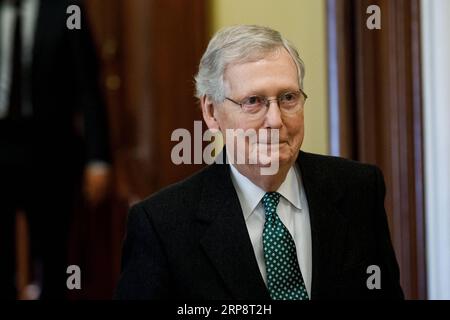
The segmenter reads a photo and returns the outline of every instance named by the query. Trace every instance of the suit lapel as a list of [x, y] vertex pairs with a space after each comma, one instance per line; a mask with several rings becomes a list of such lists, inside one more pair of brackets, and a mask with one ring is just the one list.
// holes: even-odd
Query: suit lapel
[[201, 201], [197, 215], [200, 220], [210, 223], [201, 241], [203, 249], [217, 270], [234, 299], [270, 299], [268, 292], [259, 270], [238, 198], [230, 177], [229, 166], [225, 164], [215, 164], [210, 167], [209, 174], [206, 176], [202, 193]]
[[327, 169], [327, 165], [321, 165], [320, 159], [314, 159], [312, 154], [300, 152], [298, 160], [309, 208], [310, 216], [312, 240], [312, 290], [311, 299], [317, 299], [322, 297], [325, 290], [330, 290], [333, 283], [336, 283], [336, 276], [342, 263], [343, 250], [347, 224], [345, 216], [339, 211], [339, 200], [341, 196], [341, 188], [328, 178]]

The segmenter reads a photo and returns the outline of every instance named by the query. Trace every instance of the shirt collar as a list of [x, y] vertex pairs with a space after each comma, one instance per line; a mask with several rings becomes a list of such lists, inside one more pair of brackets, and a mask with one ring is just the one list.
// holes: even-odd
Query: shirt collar
[[302, 209], [300, 194], [300, 188], [301, 180], [299, 175], [298, 170], [295, 165], [290, 168], [284, 181], [281, 185], [277, 191], [279, 193], [295, 207], [300, 210]]
[[[245, 176], [240, 173], [232, 164], [230, 164], [231, 172], [231, 178], [238, 195], [245, 220], [246, 220], [250, 217], [266, 192], [252, 182]], [[285, 179], [277, 191], [295, 207], [300, 210], [302, 209], [300, 197], [300, 178], [296, 171], [298, 171], [294, 166], [290, 168]]]

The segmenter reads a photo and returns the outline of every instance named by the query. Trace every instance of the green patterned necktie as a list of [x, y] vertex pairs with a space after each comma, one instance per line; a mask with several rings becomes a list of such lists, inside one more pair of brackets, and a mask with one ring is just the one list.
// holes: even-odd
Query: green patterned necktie
[[280, 200], [280, 194], [276, 192], [267, 192], [262, 199], [262, 202], [266, 216], [263, 232], [263, 247], [266, 266], [268, 290], [273, 300], [309, 300], [308, 294], [303, 279], [299, 265], [294, 241], [289, 232], [280, 219], [276, 211], [277, 206]]

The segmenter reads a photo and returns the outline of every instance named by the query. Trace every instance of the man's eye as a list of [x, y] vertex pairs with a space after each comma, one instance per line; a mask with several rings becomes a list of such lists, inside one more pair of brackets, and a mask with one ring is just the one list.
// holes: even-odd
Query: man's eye
[[287, 93], [282, 96], [282, 100], [286, 102], [294, 102], [296, 99], [296, 95], [293, 93]]
[[262, 100], [262, 98], [258, 96], [252, 96], [245, 99], [243, 104], [249, 106], [255, 106], [261, 104]]

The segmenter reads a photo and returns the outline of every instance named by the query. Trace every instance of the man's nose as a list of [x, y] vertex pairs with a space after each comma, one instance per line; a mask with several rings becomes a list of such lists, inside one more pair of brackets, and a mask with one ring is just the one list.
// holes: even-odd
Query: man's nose
[[268, 128], [281, 128], [282, 125], [281, 112], [278, 101], [277, 99], [271, 99], [273, 100], [268, 100], [267, 112], [265, 118], [265, 127]]

